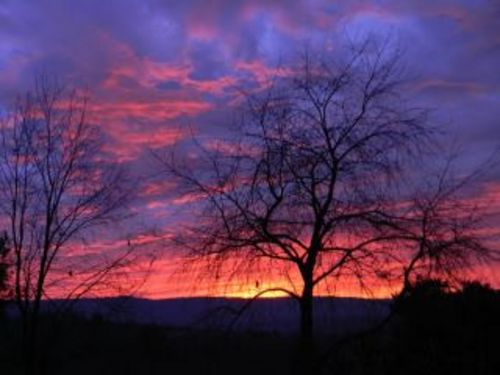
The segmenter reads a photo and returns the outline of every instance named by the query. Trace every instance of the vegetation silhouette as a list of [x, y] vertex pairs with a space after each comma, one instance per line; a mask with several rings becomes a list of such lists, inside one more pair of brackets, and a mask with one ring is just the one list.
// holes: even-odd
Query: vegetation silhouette
[[349, 374], [366, 374], [377, 373], [396, 374], [400, 373], [411, 374], [493, 374], [498, 372], [500, 361], [497, 354], [500, 348], [498, 337], [500, 330], [498, 319], [500, 311], [500, 291], [494, 289], [477, 281], [465, 282], [457, 289], [450, 288], [446, 282], [438, 279], [421, 279], [401, 294], [394, 298], [394, 314], [389, 324], [385, 325], [383, 329], [356, 341], [352, 341], [343, 347], [330, 358], [332, 373]]
[[[124, 374], [162, 374], [166, 372], [178, 374], [256, 374], [289, 374], [294, 371], [291, 360], [295, 355], [295, 345], [289, 336], [268, 332], [211, 330], [200, 328], [184, 328], [112, 321], [112, 316], [96, 314], [86, 317], [77, 313], [52, 315], [46, 312], [40, 319], [40, 335], [45, 339], [38, 344], [46, 347], [47, 354], [39, 365], [40, 373], [53, 374]], [[422, 279], [415, 283], [402, 295], [395, 296], [391, 303], [394, 309], [389, 323], [377, 330], [349, 341], [330, 354], [327, 365], [317, 368], [317, 372], [323, 374], [371, 374], [375, 373], [396, 374], [404, 373], [413, 374], [467, 374], [473, 371], [477, 374], [495, 374], [499, 364], [498, 356], [500, 327], [497, 319], [500, 307], [500, 292], [478, 282], [468, 282], [457, 288], [450, 288], [446, 282], [437, 279], [427, 280]], [[16, 356], [16, 349], [21, 343], [19, 320], [13, 319], [2, 323], [0, 362], [6, 374], [22, 374], [22, 359]], [[319, 333], [317, 342], [318, 348], [330, 345], [336, 338]]]
[[10, 281], [9, 275], [10, 267], [8, 256], [11, 249], [8, 246], [8, 239], [6, 234], [0, 237], [0, 320], [3, 316], [5, 305], [12, 296], [12, 290], [9, 283]]
[[[83, 237], [90, 229], [104, 226], [121, 218], [124, 213], [122, 209], [128, 200], [130, 192], [125, 189], [125, 175], [123, 169], [102, 160], [102, 132], [88, 119], [87, 106], [88, 97], [80, 91], [67, 88], [45, 75], [36, 77], [35, 89], [18, 98], [12, 110], [2, 115], [0, 119], [0, 210], [8, 229], [13, 298], [21, 317], [22, 353], [26, 374], [38, 374], [41, 360], [39, 349], [43, 347], [38, 341], [42, 300], [51, 298], [49, 285], [57, 286], [60, 292], [64, 291], [68, 304], [82, 296], [102, 281], [125, 261], [130, 252], [131, 248], [111, 259], [104, 255], [91, 259], [73, 261], [63, 255], [70, 254], [75, 240]], [[64, 281], [70, 277], [74, 282], [67, 292], [64, 288]]]

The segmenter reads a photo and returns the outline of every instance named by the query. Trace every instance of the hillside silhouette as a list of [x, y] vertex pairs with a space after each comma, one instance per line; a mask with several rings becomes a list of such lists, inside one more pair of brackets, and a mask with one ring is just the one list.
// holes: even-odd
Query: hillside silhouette
[[[244, 312], [240, 323], [227, 327], [233, 316], [228, 311], [242, 306], [245, 301], [236, 299], [203, 298], [153, 301], [129, 298], [110, 298], [112, 299], [78, 301], [72, 313], [58, 315], [46, 305], [43, 310], [42, 331], [43, 374], [161, 374], [165, 373], [186, 374], [204, 373], [209, 374], [289, 374], [296, 343], [289, 338], [298, 332], [284, 323], [294, 321], [293, 303], [287, 299], [258, 300], [253, 307]], [[322, 318], [331, 317], [332, 325], [318, 328], [318, 354], [316, 368], [318, 373], [359, 374], [388, 373], [423, 374], [466, 373], [495, 374], [499, 364], [498, 356], [500, 327], [497, 317], [500, 313], [500, 292], [479, 283], [467, 283], [458, 291], [450, 290], [445, 284], [434, 280], [419, 283], [406, 293], [391, 300], [380, 301], [322, 298], [315, 301], [317, 310], [323, 309]], [[9, 314], [2, 320], [1, 355], [2, 367], [8, 375], [21, 373], [21, 365], [18, 353], [19, 335], [19, 322], [14, 315]], [[387, 318], [387, 322], [375, 330], [370, 329]]]

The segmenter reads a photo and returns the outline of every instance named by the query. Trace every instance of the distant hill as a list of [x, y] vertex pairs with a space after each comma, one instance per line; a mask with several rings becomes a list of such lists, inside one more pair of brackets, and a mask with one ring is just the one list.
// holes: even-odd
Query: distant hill
[[[117, 298], [83, 299], [75, 302], [73, 306], [73, 312], [88, 318], [96, 317], [117, 322], [128, 322], [185, 328], [210, 329], [226, 329], [230, 327], [238, 331], [254, 331], [275, 332], [283, 334], [293, 334], [297, 332], [298, 318], [299, 313], [297, 304], [294, 300], [286, 298], [266, 299], [255, 300], [235, 322], [236, 313], [249, 301], [244, 299], [224, 298], [193, 298], [152, 300], [129, 297], [115, 297]], [[348, 298], [333, 298], [321, 297], [314, 300], [316, 331], [324, 333], [346, 333], [358, 330], [372, 325], [381, 320], [388, 314], [391, 302], [387, 300], [375, 300]], [[60, 301], [45, 302], [43, 307], [46, 312], [59, 306]]]

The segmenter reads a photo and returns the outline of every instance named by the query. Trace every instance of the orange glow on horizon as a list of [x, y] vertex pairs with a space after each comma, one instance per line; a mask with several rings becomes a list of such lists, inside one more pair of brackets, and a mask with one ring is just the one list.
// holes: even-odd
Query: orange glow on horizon
[[[123, 295], [130, 295], [135, 297], [155, 300], [166, 299], [207, 297], [212, 298], [233, 298], [250, 299], [254, 298], [259, 294], [258, 298], [291, 298], [286, 292], [279, 290], [272, 290], [265, 293], [261, 293], [268, 289], [283, 288], [290, 289], [289, 280], [284, 278], [279, 280], [259, 282], [257, 287], [256, 282], [231, 280], [226, 283], [209, 279], [202, 283], [194, 278], [183, 277], [179, 275], [169, 277], [160, 272], [150, 276], [146, 283], [136, 290], [134, 286], [134, 280], [129, 277], [118, 289], [111, 286], [95, 290], [87, 296], [100, 298], [105, 297], [113, 297]], [[391, 285], [379, 283], [374, 283], [367, 289], [361, 287], [356, 280], [345, 280], [334, 286], [322, 284], [318, 285], [314, 292], [315, 297], [330, 297], [376, 299], [384, 299], [391, 298], [398, 292], [400, 285], [395, 283]], [[50, 293], [51, 298], [65, 298], [64, 291], [69, 288], [61, 288]], [[480, 279], [498, 288], [498, 278], [492, 277], [493, 271], [486, 280]], [[250, 279], [247, 274], [244, 279]]]
[[[121, 295], [130, 295], [135, 297], [151, 299], [166, 299], [204, 297], [217, 297], [251, 299], [259, 294], [259, 298], [285, 298], [290, 296], [280, 289], [285, 289], [299, 296], [302, 289], [302, 282], [297, 270], [292, 267], [286, 269], [279, 263], [265, 263], [257, 264], [245, 262], [241, 264], [234, 259], [218, 266], [199, 260], [189, 262], [180, 255], [172, 252], [152, 263], [150, 258], [138, 259], [123, 269], [119, 270], [97, 289], [93, 290], [87, 297], [111, 297]], [[330, 278], [318, 284], [313, 294], [318, 297], [346, 297], [374, 299], [390, 298], [398, 292], [401, 286], [399, 282], [389, 282], [366, 276], [362, 286], [354, 276], [344, 276], [339, 279]], [[60, 273], [61, 281], [53, 284], [47, 294], [52, 298], [64, 298], [74, 285], [89, 275], [84, 272], [80, 273], [75, 268], [69, 278], [66, 272]], [[466, 279], [476, 279], [488, 283], [495, 288], [500, 288], [499, 268], [485, 264], [476, 266], [467, 273]], [[113, 243], [102, 243], [83, 249], [75, 249], [69, 256], [79, 265], [83, 250], [89, 255], [115, 251]], [[132, 240], [132, 244], [144, 249], [150, 246], [156, 246], [158, 235], [143, 234]], [[168, 234], [164, 233], [161, 238], [167, 238]], [[262, 293], [270, 288], [270, 292]]]
[[[293, 269], [288, 270], [268, 269], [250, 269], [243, 273], [230, 276], [228, 272], [212, 272], [199, 262], [193, 266], [185, 268], [181, 257], [159, 260], [151, 270], [147, 270], [146, 263], [133, 265], [128, 269], [118, 274], [104, 287], [93, 290], [89, 297], [111, 297], [121, 295], [130, 295], [141, 298], [154, 299], [164, 299], [210, 297], [251, 299], [259, 295], [258, 298], [287, 298], [291, 296], [281, 289], [285, 289], [297, 295], [301, 293], [302, 283], [300, 277]], [[320, 297], [390, 298], [398, 289], [398, 285], [390, 285], [372, 282], [369, 290], [362, 288], [356, 280], [344, 278], [338, 282], [323, 282], [317, 285], [315, 291], [315, 296]], [[71, 283], [64, 282], [48, 294], [53, 298], [65, 298], [66, 291], [71, 289]], [[78, 281], [78, 274], [75, 274], [72, 282]], [[225, 277], [217, 277], [216, 273], [225, 274]], [[232, 268], [234, 264], [228, 264], [225, 268]], [[147, 235], [144, 240], [152, 240]], [[124, 272], [127, 276], [123, 277]]]

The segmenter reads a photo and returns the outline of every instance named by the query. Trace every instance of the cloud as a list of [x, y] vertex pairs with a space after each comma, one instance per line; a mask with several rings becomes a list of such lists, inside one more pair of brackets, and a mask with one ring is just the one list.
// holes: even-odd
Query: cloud
[[[87, 87], [92, 99], [90, 103], [91, 118], [107, 135], [106, 150], [113, 161], [131, 165], [141, 181], [139, 195], [134, 210], [138, 213], [147, 212], [153, 214], [151, 218], [137, 216], [136, 221], [160, 226], [175, 225], [187, 219], [173, 210], [198, 198], [192, 196], [174, 197], [175, 187], [158, 176], [154, 179], [144, 177], [157, 167], [148, 157], [149, 151], [177, 145], [182, 152], [192, 152], [183, 144], [192, 132], [212, 145], [229, 136], [233, 126], [230, 106], [235, 102], [235, 87], [250, 90], [264, 87], [275, 74], [287, 74], [286, 65], [307, 46], [324, 51], [334, 51], [348, 39], [371, 32], [394, 35], [405, 51], [408, 73], [416, 79], [412, 91], [421, 105], [436, 108], [436, 122], [460, 135], [468, 147], [463, 158], [469, 165], [498, 146], [500, 83], [497, 64], [500, 60], [500, 4], [485, 0], [388, 1], [268, 0], [185, 0], [121, 0], [72, 2], [56, 0], [25, 0], [0, 2], [0, 111], [14, 101], [15, 95], [32, 87], [34, 75], [41, 72], [57, 75], [64, 81], [76, 86]], [[498, 172], [488, 188], [477, 195], [477, 199], [498, 200]]]

